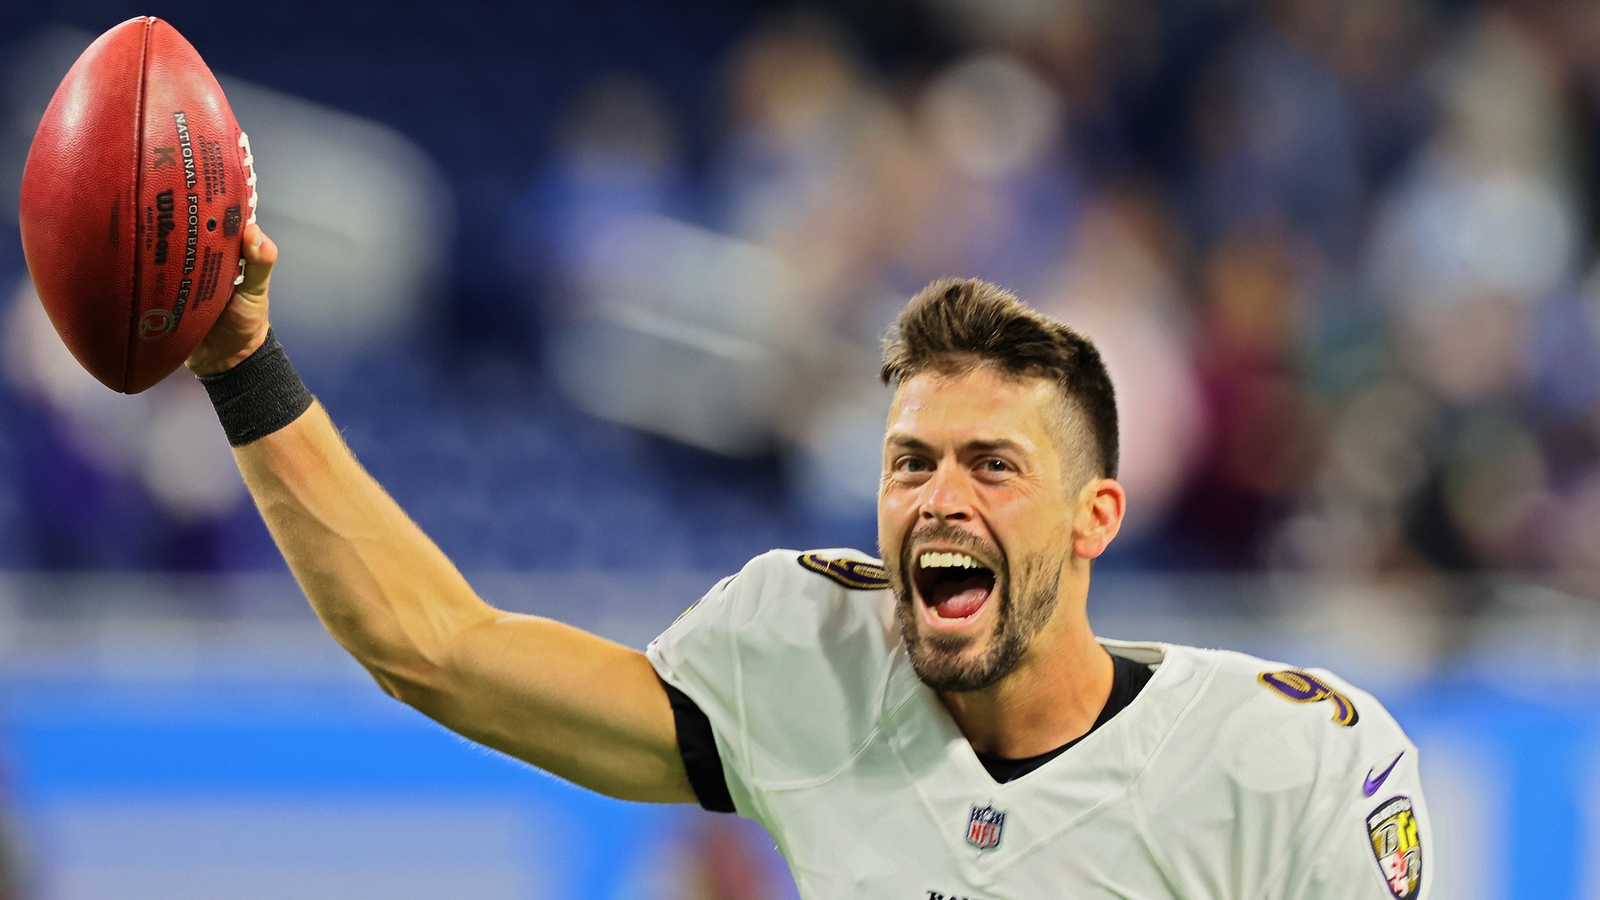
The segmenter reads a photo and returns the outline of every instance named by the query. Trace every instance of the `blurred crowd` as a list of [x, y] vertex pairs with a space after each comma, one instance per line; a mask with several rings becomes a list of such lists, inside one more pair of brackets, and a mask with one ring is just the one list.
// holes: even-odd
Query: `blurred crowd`
[[[1582, 595], [1600, 593], [1600, 3], [1569, 0], [1468, 3], [1374, 0], [920, 0], [931, 34], [915, 52], [872, 45], [845, 9], [786, 12], [756, 21], [718, 59], [710, 100], [626, 69], [576, 86], [526, 184], [511, 185], [497, 254], [537, 328], [535, 362], [488, 365], [430, 349], [426, 326], [385, 333], [363, 357], [311, 384], [349, 427], [355, 450], [466, 567], [727, 567], [771, 544], [869, 543], [886, 393], [876, 380], [877, 343], [905, 299], [934, 277], [989, 278], [1099, 343], [1119, 391], [1130, 520], [1107, 565], [1144, 569], [1296, 571], [1362, 579], [1421, 573], [1520, 572]], [[268, 565], [272, 554], [224, 477], [209, 482], [159, 448], [106, 482], [127, 489], [135, 469], [159, 508], [148, 517], [250, 547], [179, 563], [203, 568]], [[47, 422], [53, 400], [36, 375], [51, 363], [14, 341], [5, 352], [17, 422]], [[27, 532], [83, 488], [13, 491], [12, 527]], [[6, 565], [141, 565], [140, 559], [103, 560], [69, 535], [50, 556], [13, 552]], [[116, 531], [104, 506], [65, 511], [55, 530]], [[153, 403], [175, 417], [197, 408], [173, 388]], [[19, 301], [9, 326], [33, 314]]]
[[621, 78], [594, 85], [574, 108], [536, 202], [563, 300], [558, 375], [587, 409], [723, 453], [751, 452], [768, 441], [795, 448], [796, 500], [836, 510], [871, 506], [884, 397], [871, 378], [874, 346], [905, 297], [936, 276], [969, 275], [997, 281], [1100, 343], [1120, 392], [1130, 519], [1122, 560], [1139, 565], [1217, 569], [1291, 568], [1343, 574], [1425, 571], [1538, 571], [1575, 590], [1600, 590], [1600, 342], [1600, 276], [1591, 275], [1600, 113], [1600, 5], [1503, 3], [1452, 10], [1400, 0], [1279, 0], [1259, 4], [943, 2], [938, 4], [970, 46], [926, 74], [875, 70], [836, 21], [800, 14], [750, 34], [727, 61], [724, 123], [706, 175], [694, 178], [669, 103], [646, 82]]

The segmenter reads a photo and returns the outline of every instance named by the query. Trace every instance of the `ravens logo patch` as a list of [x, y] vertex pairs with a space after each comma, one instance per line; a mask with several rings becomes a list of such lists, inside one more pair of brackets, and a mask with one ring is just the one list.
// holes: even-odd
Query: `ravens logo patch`
[[1409, 900], [1419, 895], [1423, 874], [1423, 857], [1418, 824], [1411, 799], [1405, 796], [1395, 796], [1384, 802], [1367, 817], [1366, 824], [1371, 845], [1381, 873], [1392, 895], [1399, 900]]

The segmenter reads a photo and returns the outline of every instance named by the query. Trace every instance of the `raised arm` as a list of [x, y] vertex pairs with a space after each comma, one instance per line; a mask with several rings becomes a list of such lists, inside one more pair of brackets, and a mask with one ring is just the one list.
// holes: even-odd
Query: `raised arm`
[[[666, 694], [644, 654], [551, 620], [497, 611], [479, 598], [450, 561], [358, 464], [321, 406], [315, 403], [289, 425], [235, 449], [236, 459], [263, 518], [306, 596], [333, 637], [371, 673], [384, 690], [461, 734], [596, 791], [624, 799], [663, 802], [695, 801], [677, 748], [673, 714]], [[265, 343], [268, 325], [267, 286], [278, 249], [254, 224], [245, 230], [246, 276], [217, 325], [187, 363], [197, 375], [217, 375], [232, 370]]]

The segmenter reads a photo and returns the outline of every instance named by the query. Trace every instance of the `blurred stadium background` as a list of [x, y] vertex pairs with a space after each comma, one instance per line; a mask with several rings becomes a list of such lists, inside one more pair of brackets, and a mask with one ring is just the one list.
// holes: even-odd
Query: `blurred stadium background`
[[367, 897], [784, 898], [794, 891], [761, 833], [725, 817], [600, 801], [460, 742], [384, 698], [318, 629], [249, 505], [202, 391], [183, 374], [132, 399], [107, 392], [81, 372], [52, 333], [28, 285], [13, 215], [23, 156], [53, 86], [93, 35], [134, 14], [157, 13], [181, 29], [219, 74], [257, 151], [265, 225], [285, 254], [273, 291], [279, 334], [359, 456], [496, 604], [547, 613], [640, 646], [714, 580], [770, 546], [872, 546], [878, 439], [888, 395], [874, 382], [876, 340], [908, 294], [937, 275], [985, 276], [1078, 326], [1103, 346], [1122, 399], [1129, 524], [1097, 574], [1092, 609], [1102, 634], [1226, 646], [1336, 670], [1380, 695], [1421, 746], [1435, 820], [1439, 900], [1600, 897], [1600, 136], [1600, 3], [1520, 0], [730, 0], [209, 5], [52, 0], [8, 6], [0, 47], [0, 303], [0, 898]]

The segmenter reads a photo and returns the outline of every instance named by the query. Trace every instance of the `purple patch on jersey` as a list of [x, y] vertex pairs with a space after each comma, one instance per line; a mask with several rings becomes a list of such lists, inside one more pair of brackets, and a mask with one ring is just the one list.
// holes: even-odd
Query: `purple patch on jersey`
[[1373, 771], [1376, 766], [1369, 770], [1363, 784], [1363, 791], [1365, 796], [1369, 797], [1373, 796], [1397, 765], [1404, 753], [1400, 751], [1383, 771], [1374, 776]]
[[974, 805], [971, 810], [966, 833], [966, 841], [981, 850], [991, 849], [997, 846], [1001, 839], [1006, 814], [989, 805], [980, 808]]

